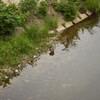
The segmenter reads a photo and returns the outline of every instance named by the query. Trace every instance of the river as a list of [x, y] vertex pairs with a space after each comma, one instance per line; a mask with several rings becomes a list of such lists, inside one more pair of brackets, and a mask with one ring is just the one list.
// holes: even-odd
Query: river
[[1, 85], [0, 90], [0, 100], [100, 100], [100, 18], [98, 17], [93, 16], [88, 19], [68, 29], [62, 33], [58, 40], [58, 43], [54, 45], [54, 55], [52, 56], [49, 55], [50, 51], [41, 55], [38, 60], [34, 66], [30, 65], [28, 65], [24, 68], [19, 76], [15, 77], [12, 79], [10, 79], [6, 87], [4, 89]]

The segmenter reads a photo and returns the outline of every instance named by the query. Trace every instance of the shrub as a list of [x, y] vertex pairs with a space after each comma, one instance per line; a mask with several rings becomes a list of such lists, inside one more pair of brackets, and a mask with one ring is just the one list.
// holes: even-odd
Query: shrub
[[64, 14], [64, 19], [68, 21], [72, 21], [76, 16], [77, 12], [76, 5], [74, 3], [70, 2], [69, 2], [65, 8], [64, 11], [65, 11]]
[[68, 2], [72, 2], [72, 3], [76, 4], [76, 8], [78, 9], [80, 13], [85, 13], [86, 12], [86, 8], [83, 1], [85, 0], [68, 0]]
[[86, 0], [85, 3], [88, 8], [94, 12], [99, 12], [100, 10], [100, 0]]
[[55, 11], [59, 12], [64, 13], [64, 10], [66, 6], [66, 3], [62, 2], [58, 3], [56, 2], [52, 4], [54, 8]]
[[14, 5], [16, 4], [12, 4], [6, 7], [6, 4], [2, 3], [0, 6], [0, 36], [4, 36], [9, 35], [13, 33], [15, 28], [18, 26], [22, 26], [26, 21], [28, 17], [29, 12], [28, 14], [28, 12], [24, 14], [19, 13], [19, 9]]
[[38, 18], [42, 18], [46, 17], [47, 13], [47, 2], [46, 1], [42, 1], [40, 4], [39, 8], [37, 10], [37, 16]]
[[6, 9], [5, 6], [7, 5], [3, 4], [1, 5], [0, 6], [0, 35], [7, 35], [13, 32], [16, 26], [16, 18], [15, 13], [17, 12], [13, 12], [11, 8], [11, 6], [8, 6]]
[[36, 9], [37, 1], [35, 0], [21, 0], [21, 2], [19, 3], [20, 9], [23, 11], [21, 12], [33, 11], [33, 13]]
[[59, 2], [61, 3], [53, 3], [53, 6], [56, 11], [60, 12], [64, 15], [64, 19], [68, 21], [72, 21], [75, 17], [77, 13], [77, 10], [76, 3], [72, 2], [68, 2], [67, 4], [63, 2]]

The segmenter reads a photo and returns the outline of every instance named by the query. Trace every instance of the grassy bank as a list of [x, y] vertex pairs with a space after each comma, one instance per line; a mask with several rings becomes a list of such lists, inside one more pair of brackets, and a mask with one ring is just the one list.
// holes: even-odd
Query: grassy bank
[[[29, 0], [24, 0], [23, 2], [22, 0], [18, 7], [17, 7], [13, 4], [10, 5], [6, 7], [5, 8], [6, 4], [2, 3], [1, 10], [0, 8], [2, 15], [0, 16], [1, 18], [1, 26], [2, 28], [0, 30], [1, 30], [0, 35], [0, 48], [1, 46], [0, 53], [0, 68], [7, 67], [15, 67], [21, 63], [24, 59], [28, 59], [30, 55], [34, 55], [39, 51], [41, 52], [44, 46], [44, 48], [45, 48], [49, 46], [47, 42], [49, 37], [52, 36], [49, 34], [49, 30], [57, 28], [57, 18], [55, 17], [50, 16], [52, 15], [47, 15], [47, 11], [45, 12], [47, 6], [44, 1], [41, 4], [37, 10], [39, 10], [38, 11], [34, 13], [43, 12], [45, 13], [39, 13], [40, 21], [42, 18], [42, 23], [40, 24], [37, 22], [33, 20], [33, 21], [29, 27], [27, 28], [25, 24], [28, 20], [28, 16], [30, 16], [30, 13], [34, 12], [36, 8], [36, 6], [37, 2], [33, 0], [27, 1]], [[23, 27], [24, 31], [25, 32], [22, 32], [20, 36], [16, 36], [16, 32], [14, 35], [14, 31], [16, 27], [20, 27], [18, 26]], [[30, 2], [34, 2], [33, 3], [32, 5], [27, 5]], [[26, 8], [26, 4], [27, 6]], [[34, 5], [35, 7], [33, 7]], [[37, 14], [36, 15], [37, 17]]]
[[50, 46], [48, 42], [50, 37], [52, 36], [54, 36], [48, 33], [49, 29], [49, 27], [52, 27], [47, 24], [49, 23], [44, 23], [44, 24], [40, 26], [40, 25], [34, 22], [35, 23], [32, 23], [30, 27], [19, 36], [18, 37], [16, 36], [11, 37], [13, 38], [9, 37], [6, 37], [5, 40], [1, 39], [0, 40], [0, 48], [1, 46], [0, 53], [0, 68], [5, 67], [15, 67], [20, 64], [23, 60], [27, 59], [28, 61], [29, 57], [28, 56], [32, 55], [32, 56], [36, 54], [38, 51], [38, 53], [42, 51], [44, 51], [42, 50]]

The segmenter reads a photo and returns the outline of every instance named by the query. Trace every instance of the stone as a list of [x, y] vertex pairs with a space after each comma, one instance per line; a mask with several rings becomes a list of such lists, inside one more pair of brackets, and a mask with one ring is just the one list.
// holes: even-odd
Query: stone
[[21, 67], [21, 64], [19, 64], [18, 67]]
[[81, 14], [79, 15], [81, 19], [82, 20], [83, 20], [87, 18], [88, 16], [85, 14]]
[[80, 22], [81, 21], [83, 20], [78, 17], [76, 17], [73, 21], [75, 24]]
[[34, 58], [36, 58], [36, 55], [34, 55]]
[[53, 30], [50, 30], [49, 33], [52, 34], [56, 31]]
[[90, 16], [91, 14], [92, 16], [92, 12], [88, 10], [87, 9], [86, 14]]
[[66, 29], [65, 27], [61, 26], [60, 26], [56, 29], [59, 33], [60, 32]]
[[15, 72], [18, 73], [19, 72], [16, 68]]
[[6, 72], [9, 70], [5, 69], [3, 70]]
[[9, 77], [5, 76], [6, 79]]
[[66, 22], [65, 25], [66, 28], [68, 28], [74, 25], [73, 24], [70, 20], [70, 22]]

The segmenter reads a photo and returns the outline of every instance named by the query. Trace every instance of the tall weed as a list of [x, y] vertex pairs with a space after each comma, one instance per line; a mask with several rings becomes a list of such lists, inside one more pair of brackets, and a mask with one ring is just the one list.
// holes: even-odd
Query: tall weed
[[58, 22], [57, 24], [58, 20], [57, 15], [56, 17], [48, 15], [45, 19], [45, 23], [47, 27], [48, 26], [50, 30], [52, 30], [58, 27]]
[[85, 3], [88, 8], [94, 12], [100, 12], [100, 0], [86, 0]]

